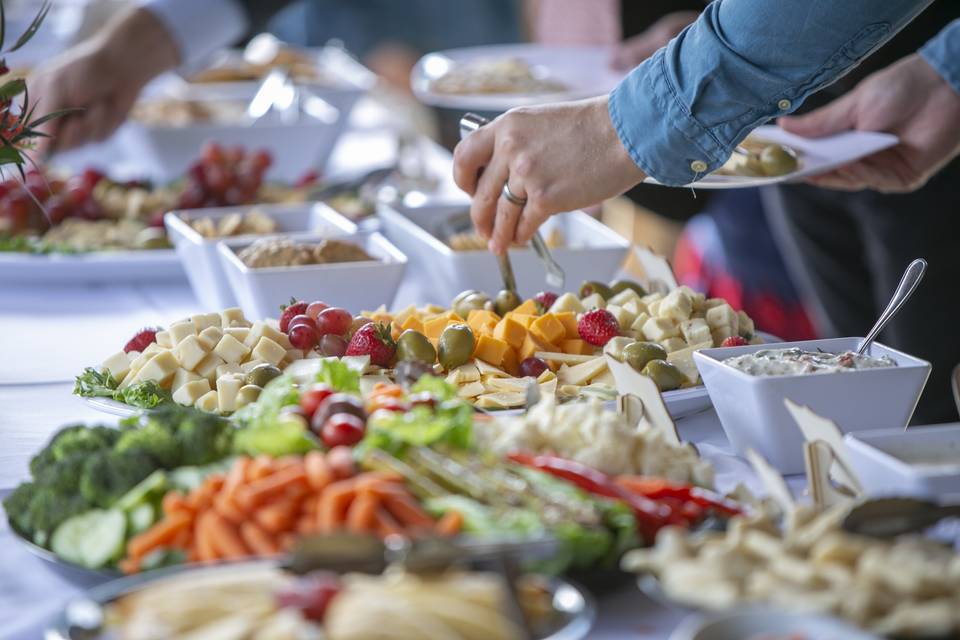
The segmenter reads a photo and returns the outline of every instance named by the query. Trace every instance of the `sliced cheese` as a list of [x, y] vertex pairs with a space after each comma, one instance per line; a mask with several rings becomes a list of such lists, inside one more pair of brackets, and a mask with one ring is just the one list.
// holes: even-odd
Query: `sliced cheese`
[[448, 383], [457, 385], [475, 382], [481, 379], [480, 371], [477, 365], [472, 361], [455, 368], [448, 373], [446, 380]]
[[475, 405], [480, 408], [487, 409], [506, 409], [520, 407], [524, 405], [526, 401], [526, 393], [521, 393], [499, 392], [481, 395], [476, 398]]
[[460, 398], [473, 398], [486, 392], [486, 388], [483, 383], [478, 380], [476, 381], [469, 382], [460, 386], [457, 393]]
[[571, 367], [565, 366], [561, 367], [557, 374], [560, 385], [578, 385], [582, 386], [587, 384], [594, 378], [600, 375], [607, 370], [606, 360], [601, 355], [591, 360]]

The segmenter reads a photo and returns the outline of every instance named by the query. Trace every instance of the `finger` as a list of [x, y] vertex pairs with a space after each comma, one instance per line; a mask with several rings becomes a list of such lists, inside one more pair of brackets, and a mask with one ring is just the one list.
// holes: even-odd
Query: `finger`
[[469, 135], [457, 145], [454, 151], [454, 179], [457, 185], [468, 194], [473, 195], [477, 188], [479, 176], [484, 167], [489, 164], [493, 155], [495, 136], [495, 122], [478, 129]]
[[855, 128], [854, 111], [856, 97], [854, 93], [849, 93], [821, 108], [800, 116], [784, 116], [778, 119], [778, 124], [788, 132], [805, 137], [820, 137]]
[[471, 219], [477, 232], [484, 238], [490, 238], [493, 234], [498, 205], [503, 185], [507, 179], [509, 170], [505, 159], [502, 155], [493, 157], [491, 164], [481, 173], [472, 201], [470, 209]]
[[[489, 245], [491, 251], [498, 255], [504, 255], [514, 243], [516, 238], [517, 225], [523, 211], [523, 206], [510, 202], [506, 197], [502, 196], [498, 199], [494, 229]], [[510, 187], [511, 192], [519, 198], [526, 198], [521, 188], [514, 182]]]
[[65, 117], [59, 128], [57, 137], [54, 140], [54, 147], [56, 151], [63, 151], [71, 149], [79, 145], [81, 141], [85, 138], [85, 131], [89, 130], [93, 125], [91, 124], [84, 113], [77, 115], [70, 115]]
[[523, 210], [517, 226], [515, 237], [515, 241], [519, 244], [525, 244], [529, 242], [533, 236], [551, 214], [535, 206], [534, 202], [530, 202]]
[[86, 138], [79, 143], [91, 141], [98, 141], [102, 140], [108, 135], [111, 118], [110, 111], [105, 101], [98, 101], [87, 108], [85, 115], [86, 120], [90, 123], [90, 127], [86, 132]]
[[859, 191], [864, 189], [865, 185], [862, 179], [848, 166], [838, 168], [830, 172], [808, 178], [808, 182], [817, 186], [833, 190], [852, 191]]

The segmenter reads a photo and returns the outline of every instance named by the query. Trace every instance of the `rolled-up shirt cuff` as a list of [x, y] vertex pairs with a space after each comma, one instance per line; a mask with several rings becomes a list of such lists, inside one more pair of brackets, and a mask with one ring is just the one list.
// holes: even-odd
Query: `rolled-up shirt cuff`
[[956, 92], [960, 94], [960, 19], [955, 19], [930, 40], [918, 52], [924, 59]]
[[619, 138], [632, 159], [648, 175], [665, 185], [678, 186], [693, 182], [721, 166], [729, 156], [729, 150], [683, 106], [666, 73], [664, 56], [665, 50], [661, 49], [631, 72], [610, 94], [608, 106], [610, 116]]
[[157, 16], [168, 28], [179, 49], [181, 65], [187, 65], [199, 61], [216, 51], [234, 43], [242, 37], [248, 28], [248, 21], [246, 13], [240, 4], [234, 0], [140, 0], [139, 4]]

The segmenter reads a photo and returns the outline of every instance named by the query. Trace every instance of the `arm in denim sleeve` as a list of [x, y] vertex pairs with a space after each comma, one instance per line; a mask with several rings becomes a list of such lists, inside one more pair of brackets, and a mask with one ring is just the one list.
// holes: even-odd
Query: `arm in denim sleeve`
[[960, 93], [960, 19], [956, 19], [951, 22], [933, 38], [920, 49], [919, 53], [956, 92]]
[[234, 43], [244, 35], [248, 25], [247, 15], [244, 7], [234, 0], [140, 0], [139, 4], [154, 14], [166, 25], [179, 49], [181, 64], [187, 65], [200, 60], [214, 52]]
[[[643, 171], [666, 185], [688, 184], [722, 165], [735, 147], [753, 128], [773, 117], [794, 111], [807, 96], [836, 80], [910, 22], [933, 0], [716, 0], [708, 5], [696, 22], [633, 71], [610, 93], [609, 114], [619, 137], [633, 160]], [[956, 56], [950, 63], [956, 69]]]

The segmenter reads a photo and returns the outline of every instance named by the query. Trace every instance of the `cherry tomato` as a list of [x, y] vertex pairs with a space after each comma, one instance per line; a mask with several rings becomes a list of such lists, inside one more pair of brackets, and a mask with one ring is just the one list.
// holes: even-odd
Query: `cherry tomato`
[[352, 446], [363, 440], [365, 429], [365, 423], [355, 415], [344, 413], [338, 413], [330, 417], [324, 425], [321, 432], [321, 439], [327, 447], [344, 446]]
[[326, 385], [319, 384], [313, 386], [301, 394], [300, 405], [308, 419], [312, 418], [323, 401], [334, 393], [332, 389]]

